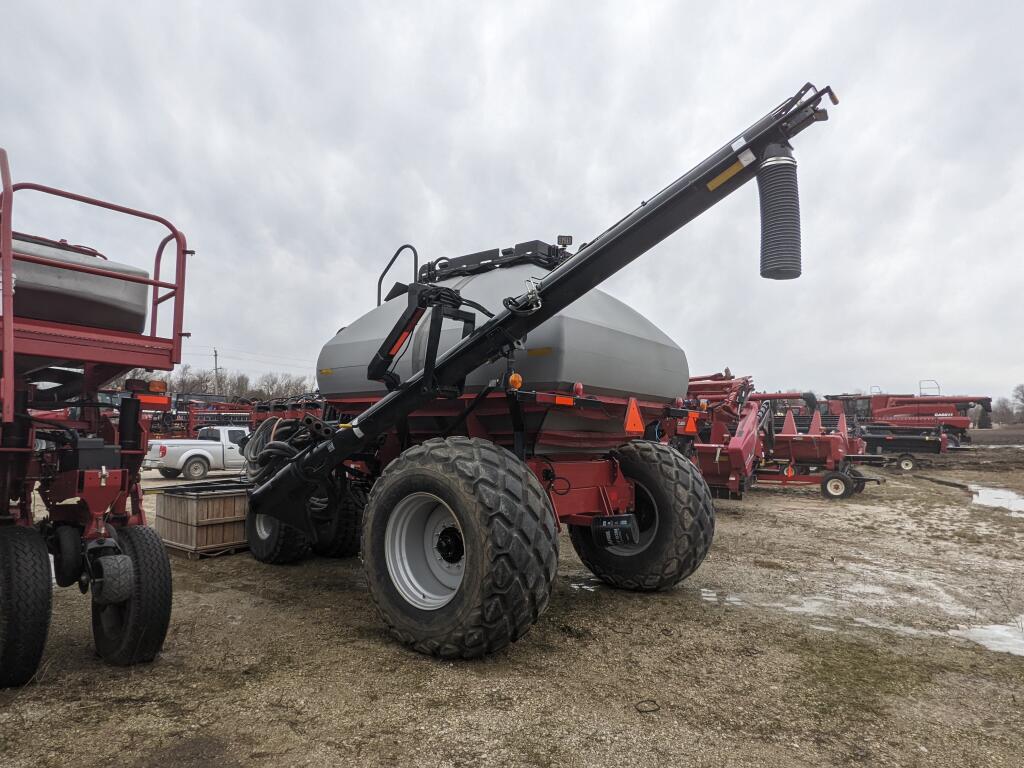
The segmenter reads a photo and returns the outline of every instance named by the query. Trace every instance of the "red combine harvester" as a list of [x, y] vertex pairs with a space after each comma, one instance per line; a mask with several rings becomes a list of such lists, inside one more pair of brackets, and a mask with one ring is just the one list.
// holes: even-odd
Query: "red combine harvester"
[[866, 427], [887, 427], [897, 430], [894, 434], [913, 435], [916, 429], [918, 434], [933, 434], [937, 428], [948, 437], [949, 447], [954, 448], [970, 443], [969, 429], [972, 424], [967, 410], [979, 405], [986, 411], [991, 411], [991, 397], [981, 396], [900, 395], [874, 393], [868, 395], [856, 394], [828, 395], [820, 405], [823, 411], [834, 416], [844, 414], [848, 417], [856, 417], [859, 423]]
[[[93, 634], [98, 654], [112, 664], [123, 665], [151, 661], [162, 648], [171, 610], [171, 571], [162, 541], [146, 523], [139, 472], [147, 446], [147, 419], [142, 417], [143, 398], [163, 397], [162, 386], [128, 381], [129, 394], [116, 402], [101, 396], [101, 386], [135, 368], [169, 370], [181, 359], [186, 237], [165, 218], [34, 183], [11, 184], [7, 154], [0, 148], [0, 252], [2, 279], [0, 411], [0, 492], [6, 503], [0, 514], [0, 686], [23, 685], [35, 675], [47, 637], [51, 612], [51, 561], [55, 583], [91, 593]], [[12, 219], [15, 193], [33, 191], [160, 224], [167, 232], [156, 248], [152, 273], [108, 259], [93, 249], [15, 232]], [[158, 311], [172, 301], [168, 335], [159, 335]], [[161, 278], [161, 264], [168, 249], [174, 262], [174, 278]], [[36, 520], [36, 496], [46, 513], [45, 520]]]
[[881, 481], [865, 476], [854, 464], [878, 464], [878, 460], [865, 454], [865, 441], [850, 434], [845, 416], [824, 419], [817, 411], [811, 417], [797, 414], [806, 407], [793, 407], [792, 403], [809, 399], [804, 393], [757, 393], [751, 378], [717, 374], [691, 378], [686, 406], [699, 415], [695, 425], [687, 424], [673, 440], [673, 444], [694, 461], [716, 497], [738, 499], [755, 483], [775, 485], [819, 485], [825, 498], [838, 499], [863, 491], [867, 483]]

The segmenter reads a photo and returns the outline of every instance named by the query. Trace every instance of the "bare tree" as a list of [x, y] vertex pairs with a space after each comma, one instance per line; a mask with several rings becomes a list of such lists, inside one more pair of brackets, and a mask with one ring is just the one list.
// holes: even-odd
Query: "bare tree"
[[1003, 424], [1015, 423], [1017, 420], [1017, 414], [1014, 409], [1013, 404], [1008, 398], [1002, 397], [995, 400], [993, 406], [991, 416], [993, 422]]
[[1019, 384], [1012, 390], [1012, 397], [1015, 410], [1019, 412], [1024, 411], [1024, 384]]
[[[253, 383], [247, 373], [220, 369], [220, 397], [227, 401], [238, 399], [272, 399], [297, 396], [310, 392], [315, 385], [310, 377], [286, 373], [268, 372], [261, 375]], [[169, 392], [178, 394], [191, 393], [212, 393], [215, 381], [214, 371], [210, 369], [196, 369], [186, 363], [179, 366], [172, 372], [151, 372], [144, 369], [135, 369], [111, 381], [106, 387], [113, 389], [122, 389], [127, 379], [158, 380], [166, 381]]]

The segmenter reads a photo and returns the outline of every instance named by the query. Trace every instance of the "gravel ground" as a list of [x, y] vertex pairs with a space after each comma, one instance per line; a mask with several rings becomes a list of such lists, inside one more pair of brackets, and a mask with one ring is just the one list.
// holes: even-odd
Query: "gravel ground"
[[678, 589], [653, 596], [607, 590], [587, 574], [563, 536], [562, 559], [551, 605], [536, 627], [514, 647], [477, 663], [438, 662], [406, 651], [386, 638], [370, 604], [359, 561], [312, 559], [291, 568], [263, 566], [245, 554], [195, 562], [175, 558], [174, 616], [163, 655], [153, 664], [126, 670], [105, 666], [92, 653], [87, 602], [74, 589], [56, 592], [53, 624], [39, 680], [23, 689], [0, 691], [0, 763], [7, 768], [47, 766], [526, 765], [819, 766], [1021, 766], [1024, 749], [1024, 515], [972, 503], [971, 485], [1024, 491], [1024, 449], [982, 446], [969, 453], [943, 457], [911, 476], [879, 471], [887, 482], [845, 502], [828, 503], [813, 490], [757, 490], [740, 502], [719, 502], [716, 543], [705, 565]]

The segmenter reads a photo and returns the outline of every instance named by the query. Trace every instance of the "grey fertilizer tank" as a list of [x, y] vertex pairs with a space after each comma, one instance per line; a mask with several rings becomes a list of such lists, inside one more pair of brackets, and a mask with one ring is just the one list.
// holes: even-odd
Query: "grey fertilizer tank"
[[60, 323], [66, 323], [138, 334], [144, 330], [148, 307], [148, 285], [18, 260], [17, 253], [43, 257], [65, 263], [96, 267], [126, 275], [145, 278], [149, 276], [145, 270], [107, 260], [47, 241], [22, 235], [15, 235], [12, 244], [15, 255], [14, 268], [14, 308], [16, 316]]
[[[588, 394], [669, 400], [685, 395], [689, 370], [684, 352], [674, 341], [636, 310], [601, 290], [593, 290], [533, 331], [516, 357], [516, 369], [524, 378], [524, 390], [571, 392], [574, 382], [581, 382]], [[367, 365], [397, 321], [408, 300], [403, 296], [377, 307], [342, 329], [322, 349], [317, 364], [320, 393], [327, 398], [379, 396], [386, 392], [382, 384], [367, 379]], [[519, 264], [431, 282], [459, 290], [462, 296], [496, 312], [501, 310], [503, 298], [524, 293], [528, 278], [540, 278], [546, 271], [534, 263]], [[403, 381], [423, 367], [430, 317], [423, 317], [394, 368]], [[504, 375], [504, 359], [474, 370], [466, 379], [467, 390], [473, 391]], [[461, 336], [461, 324], [445, 319], [439, 349], [441, 353], [455, 344]], [[488, 319], [477, 314], [477, 328]]]

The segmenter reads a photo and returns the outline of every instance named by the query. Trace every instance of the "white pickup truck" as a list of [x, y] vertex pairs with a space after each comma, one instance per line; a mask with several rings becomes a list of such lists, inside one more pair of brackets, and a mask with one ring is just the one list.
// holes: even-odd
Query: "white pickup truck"
[[248, 427], [230, 426], [212, 426], [199, 429], [196, 439], [160, 439], [150, 441], [148, 451], [143, 463], [143, 469], [157, 469], [162, 476], [169, 479], [181, 476], [188, 480], [202, 480], [211, 470], [240, 469], [244, 466], [244, 459], [238, 444], [249, 432]]

